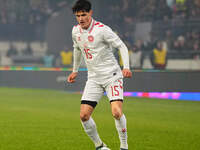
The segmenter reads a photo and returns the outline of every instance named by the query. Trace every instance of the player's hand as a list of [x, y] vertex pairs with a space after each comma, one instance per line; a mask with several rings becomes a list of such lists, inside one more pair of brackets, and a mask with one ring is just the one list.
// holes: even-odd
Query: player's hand
[[127, 78], [131, 78], [132, 76], [132, 71], [131, 73], [130, 69], [123, 69], [122, 72], [124, 77]]
[[67, 82], [72, 83], [76, 82], [75, 81], [76, 76], [77, 78], [78, 72], [73, 72], [68, 76], [67, 81]]

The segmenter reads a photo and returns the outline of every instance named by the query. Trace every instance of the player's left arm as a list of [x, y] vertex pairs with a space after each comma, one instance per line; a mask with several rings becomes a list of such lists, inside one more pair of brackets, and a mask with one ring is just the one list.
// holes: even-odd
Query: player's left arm
[[132, 77], [132, 73], [130, 69], [129, 60], [129, 55], [128, 50], [126, 46], [122, 41], [121, 44], [118, 48], [120, 51], [121, 56], [123, 63], [123, 68], [122, 72], [124, 77], [131, 78]]
[[123, 63], [123, 71], [122, 69], [123, 76], [128, 78], [132, 77], [132, 73], [130, 69], [129, 60], [129, 56], [128, 49], [124, 43], [123, 41], [122, 43], [122, 41], [117, 34], [112, 31], [109, 27], [105, 27], [104, 30], [104, 40], [108, 43], [110, 44], [117, 49], [121, 50], [120, 51], [121, 56]]

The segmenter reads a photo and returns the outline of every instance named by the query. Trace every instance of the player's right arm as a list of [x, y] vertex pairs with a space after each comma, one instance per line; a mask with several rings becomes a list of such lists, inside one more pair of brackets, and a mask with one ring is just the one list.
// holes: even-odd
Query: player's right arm
[[73, 72], [68, 76], [67, 81], [70, 83], [74, 83], [75, 81], [76, 76], [77, 78], [78, 72]]
[[76, 49], [74, 49], [74, 54], [73, 52], [74, 57], [73, 66], [73, 71], [68, 77], [67, 81], [70, 83], [74, 83], [75, 82], [75, 78], [76, 78], [78, 74], [78, 70], [80, 65], [81, 55], [81, 51]]
[[69, 83], [73, 83], [75, 82], [75, 78], [76, 78], [78, 74], [78, 70], [81, 62], [81, 50], [80, 50], [76, 40], [75, 33], [74, 34], [75, 26], [72, 31], [72, 37], [74, 50], [73, 53], [73, 72], [68, 76], [67, 80]]

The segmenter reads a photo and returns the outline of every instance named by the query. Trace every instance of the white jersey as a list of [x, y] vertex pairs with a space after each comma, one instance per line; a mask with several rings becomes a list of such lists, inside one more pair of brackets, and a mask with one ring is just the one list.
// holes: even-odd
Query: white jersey
[[86, 64], [88, 71], [88, 79], [96, 82], [100, 84], [104, 84], [110, 81], [114, 78], [116, 78], [113, 76], [119, 77], [117, 78], [123, 77], [122, 74], [121, 70], [114, 56], [112, 48], [114, 47], [115, 48], [119, 49], [122, 56], [124, 67], [125, 68], [129, 69], [129, 62], [128, 51], [125, 45], [117, 35], [107, 26], [103, 24], [92, 19], [90, 26], [87, 30], [82, 29], [80, 25], [74, 26], [73, 30], [72, 31], [72, 37], [74, 45], [73, 44], [74, 50], [74, 61], [73, 72], [78, 72], [78, 70], [80, 63], [80, 58], [81, 54], [82, 54]]

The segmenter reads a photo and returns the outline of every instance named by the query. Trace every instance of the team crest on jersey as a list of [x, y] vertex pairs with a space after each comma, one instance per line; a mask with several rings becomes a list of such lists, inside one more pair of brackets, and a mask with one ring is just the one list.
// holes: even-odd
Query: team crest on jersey
[[94, 38], [91, 34], [89, 37], [88, 35], [88, 40], [89, 42], [93, 42], [94, 40]]
[[82, 38], [78, 37], [78, 41], [81, 41], [81, 39]]

